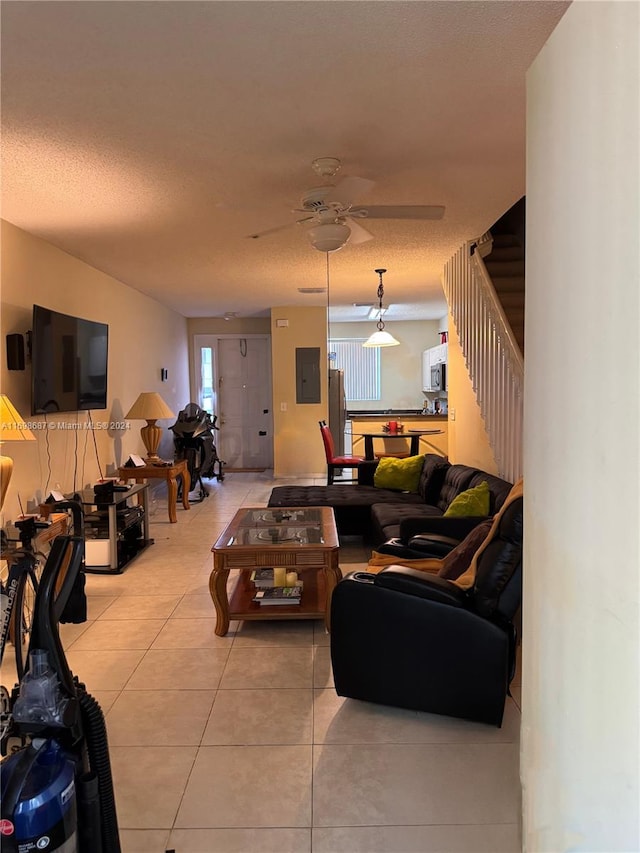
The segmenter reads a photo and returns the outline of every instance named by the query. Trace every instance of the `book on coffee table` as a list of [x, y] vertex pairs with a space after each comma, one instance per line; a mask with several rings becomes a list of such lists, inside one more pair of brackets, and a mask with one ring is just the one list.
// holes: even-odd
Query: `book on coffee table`
[[253, 599], [254, 602], [258, 602], [262, 605], [288, 605], [299, 604], [301, 600], [302, 586], [299, 585], [295, 587], [276, 587], [258, 590]]
[[274, 584], [273, 568], [259, 568], [251, 572], [250, 579], [258, 589], [272, 588]]

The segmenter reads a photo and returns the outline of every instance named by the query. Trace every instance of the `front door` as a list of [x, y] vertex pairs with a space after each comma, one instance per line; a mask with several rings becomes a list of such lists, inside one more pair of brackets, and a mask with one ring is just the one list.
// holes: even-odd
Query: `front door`
[[198, 394], [201, 407], [218, 415], [217, 426], [221, 429], [215, 435], [218, 454], [228, 468], [271, 468], [273, 464], [271, 393], [271, 367], [270, 342], [268, 336], [200, 336], [196, 337], [196, 376], [199, 382]]

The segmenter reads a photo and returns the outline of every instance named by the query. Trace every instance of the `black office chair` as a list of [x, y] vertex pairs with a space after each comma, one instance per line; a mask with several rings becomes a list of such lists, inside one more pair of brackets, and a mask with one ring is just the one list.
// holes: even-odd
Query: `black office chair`
[[[521, 494], [506, 502], [495, 519], [491, 531], [473, 557], [472, 568], [458, 583], [408, 567], [390, 566], [378, 574], [354, 573], [344, 578], [333, 591], [331, 614], [331, 654], [336, 692], [341, 696], [501, 725], [508, 687], [515, 670], [516, 632], [513, 620], [520, 606], [522, 587], [522, 558], [523, 500]], [[458, 585], [466, 577], [471, 584], [467, 590]], [[475, 567], [475, 580], [470, 578]]]

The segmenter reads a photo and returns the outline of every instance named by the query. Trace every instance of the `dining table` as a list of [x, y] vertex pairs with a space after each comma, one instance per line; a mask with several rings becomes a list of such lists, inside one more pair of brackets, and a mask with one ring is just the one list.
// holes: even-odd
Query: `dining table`
[[[373, 442], [375, 438], [410, 438], [410, 455], [413, 456], [419, 455], [420, 449], [420, 438], [431, 435], [440, 435], [444, 433], [444, 430], [438, 429], [410, 429], [393, 431], [359, 432], [353, 434], [361, 436], [364, 440], [364, 455], [366, 460], [373, 460], [376, 458], [374, 453]], [[443, 452], [433, 445], [429, 445], [441, 456]], [[428, 445], [430, 443], [425, 439]]]

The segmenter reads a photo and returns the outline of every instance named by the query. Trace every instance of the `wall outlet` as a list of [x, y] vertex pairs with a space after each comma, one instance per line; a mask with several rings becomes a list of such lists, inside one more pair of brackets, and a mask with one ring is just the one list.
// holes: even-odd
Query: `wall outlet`
[[451, 421], [455, 421], [456, 419], [456, 410], [454, 409], [450, 409], [449, 412], [449, 417]]

